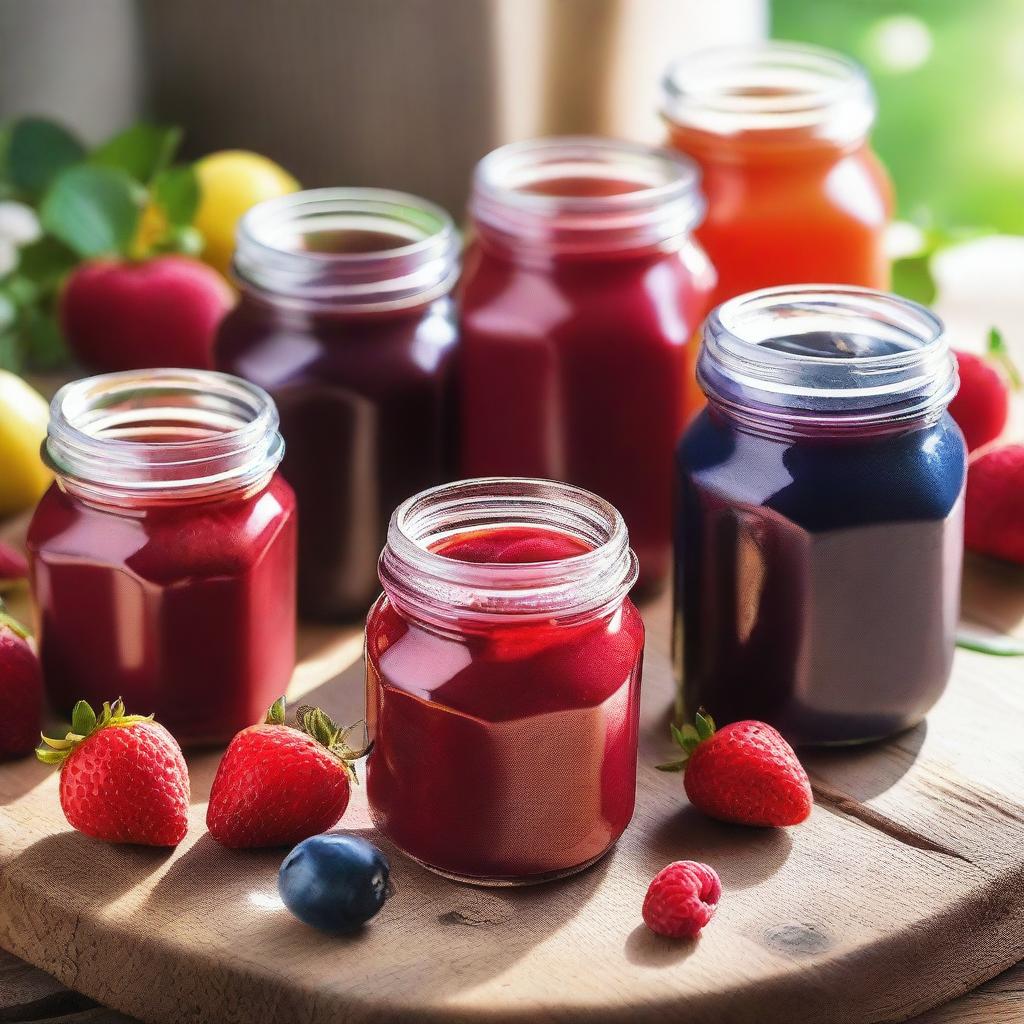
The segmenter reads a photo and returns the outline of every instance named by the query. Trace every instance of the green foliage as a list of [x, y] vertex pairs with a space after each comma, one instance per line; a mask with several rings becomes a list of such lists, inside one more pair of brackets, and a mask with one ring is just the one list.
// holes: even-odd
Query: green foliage
[[6, 142], [4, 156], [4, 176], [13, 188], [31, 197], [39, 196], [62, 170], [79, 162], [85, 157], [85, 148], [69, 131], [54, 122], [40, 118], [24, 118], [11, 126]]

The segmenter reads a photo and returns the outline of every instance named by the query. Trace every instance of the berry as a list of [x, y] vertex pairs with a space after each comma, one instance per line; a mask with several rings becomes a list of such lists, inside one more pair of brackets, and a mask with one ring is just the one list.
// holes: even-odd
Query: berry
[[17, 583], [24, 581], [28, 574], [28, 565], [25, 556], [12, 546], [0, 541], [0, 590], [4, 590]]
[[[956, 351], [960, 381], [959, 390], [949, 406], [949, 411], [960, 427], [968, 447], [968, 451], [972, 451], [998, 438], [1005, 428], [1009, 414], [1009, 389], [1006, 378], [1015, 386], [1019, 386], [1019, 380], [1015, 369], [1009, 359], [1006, 347], [998, 331], [992, 330], [989, 337], [988, 351], [985, 356]], [[1001, 363], [1002, 373], [994, 364]]]
[[72, 272], [61, 294], [60, 317], [67, 343], [80, 362], [95, 370], [110, 371], [158, 367], [213, 368], [212, 348], [220, 321], [235, 301], [228, 285], [216, 271], [200, 261], [176, 253], [136, 262], [105, 259], [86, 262]]
[[649, 928], [658, 934], [672, 938], [695, 938], [715, 914], [721, 895], [721, 885], [717, 873], [708, 865], [692, 861], [678, 861], [670, 864], [659, 872], [651, 882], [644, 901], [642, 913], [644, 921]]
[[43, 694], [41, 670], [38, 659], [28, 640], [27, 631], [5, 611], [0, 601], [0, 705], [3, 709], [0, 719], [0, 761], [31, 754], [40, 735]]
[[59, 792], [62, 809], [70, 825], [83, 833], [108, 842], [174, 847], [186, 836], [190, 793], [188, 771], [180, 748], [171, 734], [149, 716], [127, 715], [120, 698], [112, 704], [105, 702], [98, 718], [90, 705], [80, 700], [73, 710], [71, 731], [62, 739], [45, 738], [36, 755], [45, 763], [60, 766]]
[[813, 801], [808, 777], [792, 748], [772, 726], [758, 721], [741, 721], [727, 725], [716, 732], [713, 719], [699, 710], [695, 725], [687, 725], [682, 730], [672, 727], [673, 736], [687, 755], [683, 760], [658, 767], [666, 771], [684, 771], [684, 787], [691, 804], [709, 816], [724, 821], [756, 826], [786, 826], [798, 824], [809, 816]]
[[279, 871], [278, 891], [287, 908], [305, 923], [326, 932], [340, 934], [355, 930], [378, 913], [391, 893], [388, 861], [374, 845], [359, 837], [342, 834], [328, 834], [309, 838], [298, 844], [286, 857]]
[[971, 461], [968, 473], [965, 514], [965, 544], [971, 550], [1024, 565], [1024, 443], [994, 447]]
[[300, 707], [297, 717], [299, 728], [285, 725], [285, 702], [283, 696], [270, 708], [265, 723], [242, 730], [231, 741], [218, 768], [211, 792], [207, 815], [207, 826], [215, 840], [231, 848], [289, 846], [333, 827], [340, 820], [349, 802], [350, 782], [357, 781], [352, 763], [368, 751], [351, 749], [346, 742], [350, 729], [341, 730], [319, 709]]

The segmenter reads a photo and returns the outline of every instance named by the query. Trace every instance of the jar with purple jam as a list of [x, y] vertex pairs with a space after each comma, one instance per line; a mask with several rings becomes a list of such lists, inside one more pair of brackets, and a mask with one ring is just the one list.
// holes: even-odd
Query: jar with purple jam
[[962, 435], [946, 410], [959, 381], [940, 321], [925, 308], [887, 293], [851, 287], [804, 285], [751, 292], [720, 305], [706, 321], [697, 378], [709, 402], [678, 445], [679, 500], [676, 517], [676, 657], [686, 714], [703, 705], [719, 722], [753, 718], [770, 722], [797, 744], [829, 744], [871, 741], [919, 722], [942, 694], [950, 672], [959, 602], [966, 453]]
[[412, 195], [384, 190], [328, 188], [296, 193], [260, 204], [242, 218], [233, 268], [242, 297], [221, 326], [216, 348], [217, 366], [262, 386], [276, 400], [287, 449], [281, 471], [297, 493], [299, 512], [299, 611], [314, 618], [342, 618], [364, 614], [378, 592], [377, 556], [384, 542], [391, 510], [410, 494], [449, 479], [449, 456], [454, 450], [453, 366], [457, 335], [450, 292], [458, 274], [459, 236], [449, 216], [442, 209]]

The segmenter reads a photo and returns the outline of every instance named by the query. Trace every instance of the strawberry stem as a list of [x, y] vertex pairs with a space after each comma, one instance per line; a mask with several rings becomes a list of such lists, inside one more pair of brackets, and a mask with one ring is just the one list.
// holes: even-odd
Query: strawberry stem
[[1020, 390], [1024, 384], [1020, 372], [1016, 366], [1001, 332], [993, 326], [989, 331], [987, 351], [989, 356], [1001, 365], [1009, 380], [1013, 390]]

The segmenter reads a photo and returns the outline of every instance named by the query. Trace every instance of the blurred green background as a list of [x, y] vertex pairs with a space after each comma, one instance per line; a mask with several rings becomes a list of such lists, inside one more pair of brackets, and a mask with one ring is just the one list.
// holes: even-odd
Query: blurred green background
[[774, 0], [771, 6], [771, 32], [774, 37], [817, 43], [845, 52], [866, 65], [879, 97], [879, 116], [872, 140], [895, 180], [901, 218], [944, 229], [969, 227], [1024, 234], [1024, 0]]

